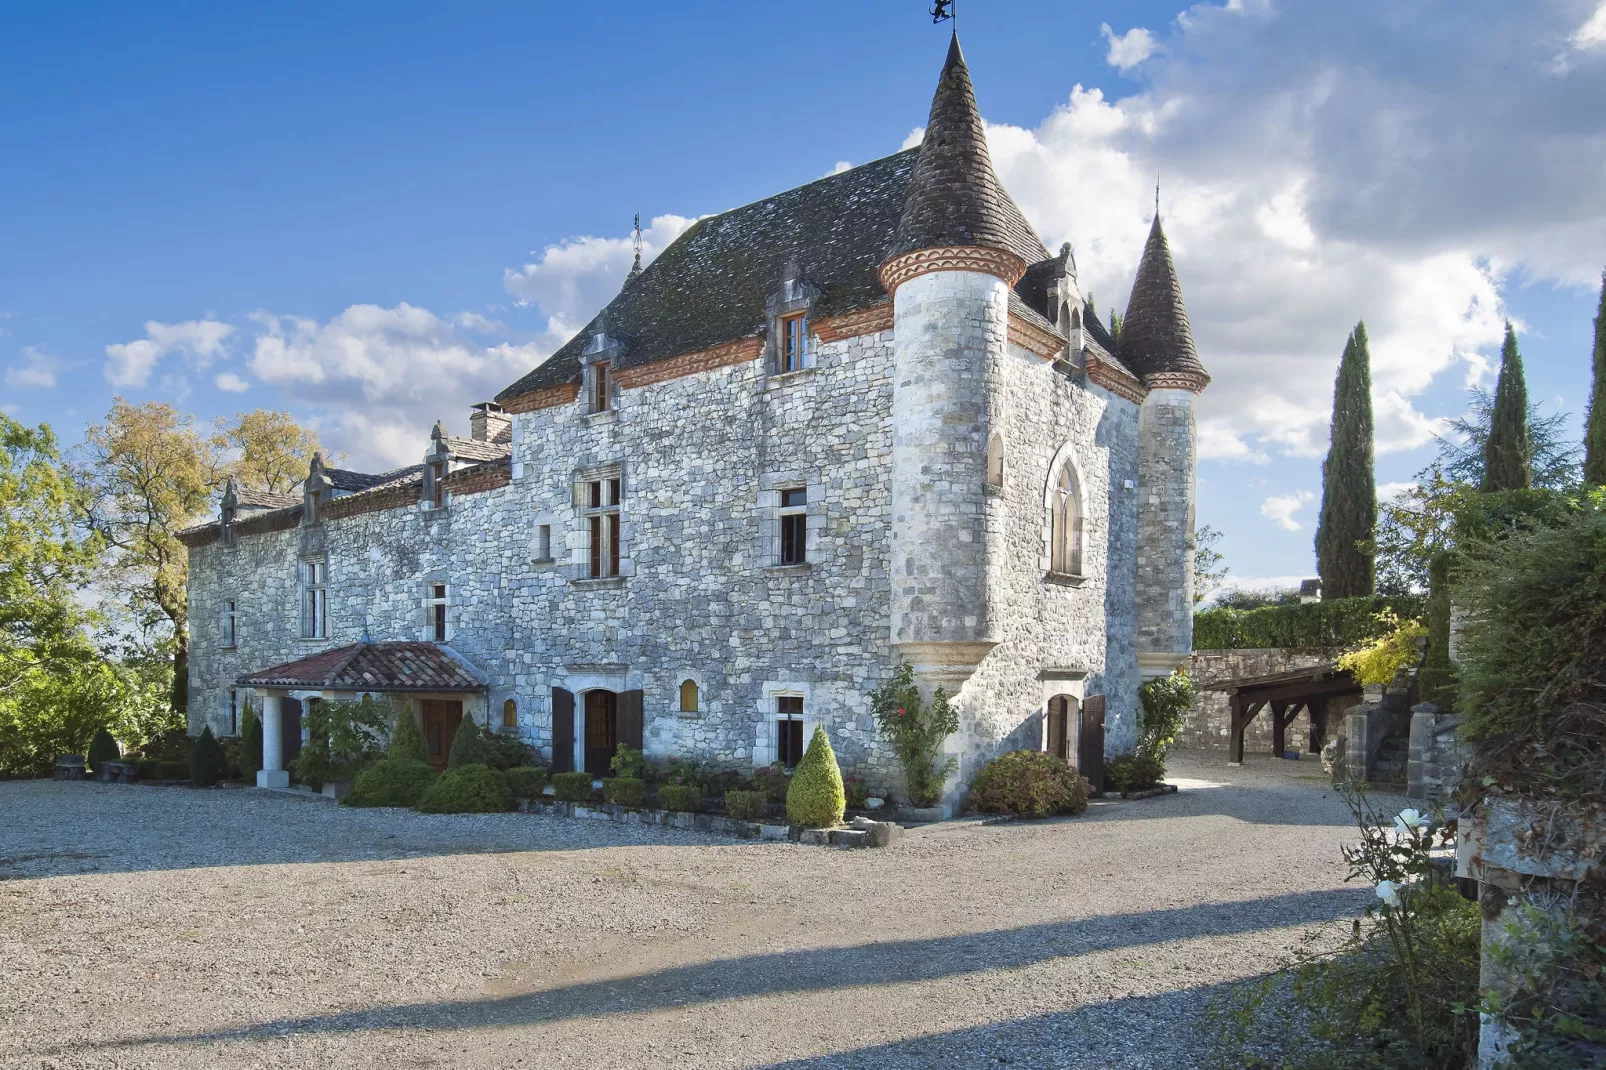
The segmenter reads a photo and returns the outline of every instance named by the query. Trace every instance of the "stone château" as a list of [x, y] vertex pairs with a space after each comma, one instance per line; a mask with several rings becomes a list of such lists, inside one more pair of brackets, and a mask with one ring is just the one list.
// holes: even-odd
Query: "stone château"
[[306, 700], [382, 693], [418, 718], [441, 760], [464, 717], [526, 738], [556, 767], [602, 771], [619, 742], [736, 769], [796, 761], [816, 722], [825, 726], [844, 768], [895, 791], [900, 774], [871, 717], [867, 695], [902, 663], [956, 695], [962, 726], [947, 746], [959, 760], [948, 798], [955, 801], [979, 765], [1004, 750], [1049, 747], [1083, 768], [1134, 745], [1138, 684], [1184, 663], [1191, 649], [1196, 396], [1210, 381], [1197, 357], [1165, 236], [1155, 217], [1118, 342], [1084, 302], [1070, 245], [1050, 253], [994, 174], [969, 73], [954, 38], [920, 146], [697, 222], [644, 269], [638, 263], [608, 306], [554, 355], [471, 413], [467, 439], [435, 427], [419, 465], [374, 476], [313, 463], [300, 498], [227, 488], [217, 518], [189, 529], [190, 729], [235, 732], [248, 697], [264, 715], [265, 785], [284, 784]]

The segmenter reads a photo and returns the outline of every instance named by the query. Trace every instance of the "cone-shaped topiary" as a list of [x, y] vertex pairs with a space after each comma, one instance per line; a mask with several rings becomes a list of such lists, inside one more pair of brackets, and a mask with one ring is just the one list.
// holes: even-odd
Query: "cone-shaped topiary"
[[246, 706], [240, 729], [239, 765], [242, 779], [249, 783], [255, 782], [257, 772], [262, 768], [263, 743], [261, 722], [253, 704], [248, 702]]
[[1521, 490], [1531, 487], [1533, 482], [1532, 453], [1528, 428], [1528, 401], [1523, 366], [1513, 327], [1508, 320], [1497, 380], [1489, 434], [1485, 444], [1485, 466], [1481, 489], [1486, 492]]
[[415, 807], [437, 778], [436, 770], [426, 761], [410, 758], [386, 758], [358, 774], [351, 790], [342, 801], [346, 805], [361, 807]]
[[803, 758], [796, 768], [787, 793], [786, 804], [788, 819], [793, 824], [808, 828], [830, 828], [840, 824], [845, 811], [845, 793], [841, 773], [823, 727], [818, 724]]
[[1374, 479], [1374, 428], [1368, 341], [1364, 323], [1358, 323], [1347, 341], [1335, 381], [1329, 452], [1323, 466], [1323, 497], [1315, 541], [1317, 564], [1324, 600], [1374, 594], [1374, 557], [1369, 547], [1374, 537], [1378, 510]]
[[428, 758], [427, 746], [411, 710], [404, 707], [398, 710], [387, 750], [387, 757], [396, 760], [414, 760], [427, 762]]
[[189, 764], [191, 782], [196, 787], [210, 787], [222, 778], [226, 763], [222, 749], [213, 734], [211, 728], [206, 726], [191, 751]]
[[116, 742], [104, 727], [97, 730], [90, 745], [87, 756], [87, 762], [92, 771], [98, 771], [102, 762], [114, 762], [120, 760], [121, 754]]
[[471, 720], [465, 717], [458, 727], [448, 758], [448, 768], [453, 769], [470, 765], [489, 765], [489, 756], [479, 726]]

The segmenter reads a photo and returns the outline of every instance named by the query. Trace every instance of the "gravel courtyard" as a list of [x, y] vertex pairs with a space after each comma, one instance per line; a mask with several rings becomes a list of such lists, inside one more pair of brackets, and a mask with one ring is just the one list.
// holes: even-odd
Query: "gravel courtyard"
[[1368, 890], [1344, 884], [1338, 846], [1353, 838], [1348, 812], [1311, 763], [1254, 762], [1239, 769], [1185, 759], [1172, 763], [1181, 794], [1137, 802], [1097, 803], [1082, 818], [991, 826], [963, 821], [918, 829], [884, 852], [739, 842], [688, 833], [524, 815], [426, 816], [406, 811], [361, 811], [266, 793], [31, 781], [0, 784], [0, 1066], [39, 1067], [1172, 1067], [1198, 1065], [1193, 1017], [1223, 984], [1264, 970], [1317, 931], [1332, 939], [1363, 906]]

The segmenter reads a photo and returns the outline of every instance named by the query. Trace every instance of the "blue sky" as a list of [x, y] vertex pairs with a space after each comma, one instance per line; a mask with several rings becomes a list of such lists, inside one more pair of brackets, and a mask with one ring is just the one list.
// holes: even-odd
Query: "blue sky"
[[[550, 352], [615, 290], [628, 263], [629, 218], [640, 208], [653, 252], [692, 220], [898, 150], [923, 121], [947, 39], [917, 0], [871, 3], [514, 5], [7, 5], [0, 27], [0, 406], [25, 422], [49, 421], [70, 444], [118, 395], [171, 400], [205, 420], [258, 406], [291, 409], [358, 464], [376, 467], [415, 460], [433, 418], [463, 430], [468, 409]], [[1349, 325], [1364, 316], [1373, 330], [1379, 413], [1379, 483], [1405, 481], [1428, 457], [1434, 421], [1462, 410], [1467, 382], [1487, 377], [1503, 316], [1519, 321], [1532, 395], [1578, 417], [1586, 394], [1590, 322], [1606, 253], [1605, 6], [1596, 0], [1328, 5], [1235, 0], [1230, 4], [965, 3], [960, 27], [1001, 176], [1050, 245], [1071, 241], [1100, 310], [1123, 307], [1158, 180], [1202, 358], [1217, 378], [1201, 404], [1200, 521], [1224, 530], [1227, 561], [1244, 580], [1307, 575], [1332, 373]]]

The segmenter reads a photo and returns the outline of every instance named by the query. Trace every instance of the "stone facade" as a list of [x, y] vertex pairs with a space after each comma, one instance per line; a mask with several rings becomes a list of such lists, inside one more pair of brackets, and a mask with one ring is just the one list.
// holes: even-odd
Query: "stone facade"
[[[1188, 712], [1178, 746], [1186, 749], [1218, 751], [1224, 756], [1229, 752], [1231, 715], [1227, 693], [1201, 690], [1205, 686], [1221, 680], [1260, 676], [1317, 666], [1331, 660], [1323, 655], [1272, 648], [1255, 649], [1203, 650], [1192, 653], [1188, 669], [1195, 691], [1194, 703]], [[1269, 711], [1262, 711], [1245, 729], [1245, 756], [1272, 756], [1272, 725]], [[1302, 713], [1286, 729], [1285, 744], [1290, 749], [1308, 752], [1310, 743], [1309, 713]], [[1329, 735], [1337, 732], [1341, 726], [1340, 711], [1329, 713]]]

